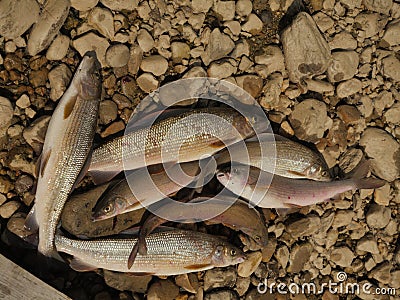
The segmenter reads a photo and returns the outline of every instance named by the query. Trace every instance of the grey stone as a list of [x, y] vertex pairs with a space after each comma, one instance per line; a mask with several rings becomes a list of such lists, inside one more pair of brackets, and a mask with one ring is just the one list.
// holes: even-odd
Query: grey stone
[[217, 268], [209, 270], [207, 270], [204, 276], [204, 290], [207, 291], [216, 288], [226, 287], [231, 288], [234, 286], [236, 281], [237, 275], [235, 268], [231, 267], [230, 267], [222, 269], [223, 268]]
[[58, 100], [63, 94], [67, 88], [70, 82], [72, 75], [72, 73], [69, 68], [66, 64], [59, 64], [48, 73], [48, 76], [50, 84], [51, 91], [50, 92], [50, 99], [54, 101]]
[[388, 224], [391, 219], [391, 209], [388, 207], [383, 206], [376, 204], [372, 204], [368, 210], [366, 214], [366, 221], [368, 225], [369, 226], [373, 228], [383, 228]]
[[334, 248], [330, 253], [330, 260], [334, 262], [337, 265], [341, 267], [349, 267], [355, 257], [352, 251], [346, 246], [342, 246], [340, 247]]
[[358, 54], [354, 51], [339, 51], [333, 53], [332, 56], [333, 60], [327, 71], [328, 77], [331, 82], [337, 82], [350, 79], [356, 74], [359, 62], [359, 58]]
[[209, 65], [212, 61], [220, 59], [228, 55], [235, 47], [234, 43], [229, 36], [223, 33], [219, 32], [221, 31], [217, 28], [211, 32], [206, 50], [201, 56], [203, 61], [205, 65]]

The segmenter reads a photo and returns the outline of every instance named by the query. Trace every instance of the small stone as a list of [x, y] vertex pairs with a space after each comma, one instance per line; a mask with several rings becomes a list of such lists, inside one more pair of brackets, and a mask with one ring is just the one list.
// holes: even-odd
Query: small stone
[[300, 12], [295, 18], [292, 24], [283, 31], [281, 40], [283, 47], [286, 65], [289, 77], [292, 82], [297, 83], [302, 79], [306, 77], [310, 77], [324, 73], [327, 69], [331, 62], [331, 55], [329, 47], [327, 43], [319, 31], [314, 21], [311, 16], [304, 12]]
[[361, 13], [356, 16], [354, 21], [356, 26], [360, 29], [357, 30], [358, 35], [363, 38], [367, 38], [371, 37], [375, 35], [384, 28], [387, 22], [387, 17], [381, 15], [377, 13]]
[[400, 145], [392, 136], [382, 129], [374, 128], [367, 128], [361, 137], [359, 144], [363, 147], [365, 152], [368, 157], [373, 158], [371, 161], [372, 173], [389, 182], [393, 181], [400, 176]]
[[24, 94], [16, 101], [16, 105], [21, 108], [26, 108], [30, 106], [30, 100], [28, 95]]
[[352, 79], [339, 83], [336, 89], [337, 96], [340, 98], [345, 98], [353, 95], [361, 91], [362, 87], [362, 83], [359, 79], [353, 78]]
[[382, 41], [386, 42], [389, 46], [393, 46], [398, 45], [400, 44], [400, 20], [396, 20], [394, 21], [393, 21], [386, 26], [386, 29], [384, 34], [382, 38]]
[[373, 100], [373, 102], [375, 110], [378, 114], [382, 114], [383, 110], [392, 106], [394, 102], [393, 94], [392, 93], [385, 90], [384, 90], [377, 95]]
[[105, 37], [113, 41], [115, 33], [114, 28], [114, 21], [112, 12], [108, 9], [105, 8], [95, 7], [90, 12], [88, 16], [88, 24], [94, 28], [101, 34]]
[[102, 132], [101, 132], [100, 136], [103, 138], [108, 137], [106, 136], [112, 135], [125, 129], [125, 125], [123, 121], [117, 121], [119, 122], [114, 122], [110, 125]]
[[196, 275], [192, 273], [187, 273], [189, 274], [182, 274], [175, 277], [175, 283], [180, 287], [191, 293], [196, 293], [199, 287], [199, 285], [198, 280]]
[[374, 194], [374, 200], [377, 204], [385, 206], [387, 206], [389, 205], [390, 197], [390, 186], [387, 182], [385, 185], [379, 188], [375, 189]]
[[288, 267], [287, 270], [290, 273], [297, 273], [304, 269], [303, 268], [306, 262], [310, 261], [310, 256], [313, 248], [311, 244], [307, 242], [302, 244], [297, 244], [293, 246], [291, 250], [289, 262], [290, 262]]
[[209, 270], [207, 270], [204, 276], [204, 290], [207, 291], [211, 290], [211, 289], [223, 287], [232, 288], [235, 284], [237, 276], [236, 271], [234, 268], [230, 267], [226, 268], [217, 268]]
[[252, 274], [253, 274], [260, 264], [262, 259], [262, 255], [261, 251], [257, 251], [246, 255], [246, 257], [245, 261], [239, 264], [237, 272], [239, 276], [244, 277], [248, 277]]
[[342, 31], [334, 36], [332, 40], [329, 43], [330, 50], [331, 49], [338, 49], [351, 50], [355, 50], [357, 47], [357, 42], [350, 33], [346, 32], [347, 31]]
[[342, 105], [337, 108], [337, 114], [343, 122], [347, 125], [353, 125], [358, 123], [361, 119], [361, 114], [357, 109], [356, 107], [348, 105]]
[[21, 204], [19, 201], [10, 201], [5, 203], [0, 206], [0, 215], [3, 219], [7, 219], [11, 217], [19, 208]]
[[163, 75], [167, 70], [168, 68], [168, 62], [165, 58], [160, 55], [153, 55], [148, 57], [147, 57], [142, 60], [140, 67], [144, 72], [149, 72], [157, 76]]
[[370, 235], [360, 239], [357, 243], [356, 250], [358, 252], [366, 252], [374, 254], [380, 254], [377, 243], [372, 235]]
[[144, 73], [138, 77], [136, 81], [138, 85], [144, 92], [149, 93], [157, 89], [159, 85], [159, 83], [155, 77], [152, 74], [148, 73]]
[[148, 31], [144, 29], [140, 29], [138, 32], [137, 39], [137, 41], [140, 47], [143, 51], [143, 52], [147, 52], [151, 50], [154, 46], [154, 41], [152, 37]]
[[46, 58], [49, 60], [62, 60], [67, 54], [69, 46], [70, 41], [69, 37], [65, 35], [59, 34], [50, 45], [46, 53]]
[[235, 12], [235, 1], [215, 1], [213, 7], [213, 9], [216, 14], [216, 15], [220, 17], [222, 21], [232, 20], [234, 18]]
[[181, 63], [183, 59], [189, 59], [190, 57], [190, 49], [189, 45], [183, 42], [172, 42], [171, 45], [172, 59], [174, 63]]
[[111, 45], [107, 50], [105, 56], [106, 62], [107, 62], [109, 66], [116, 68], [122, 67], [126, 65], [127, 65], [129, 58], [129, 49], [126, 45], [122, 44], [114, 44], [116, 45]]
[[238, 277], [236, 281], [235, 288], [239, 296], [243, 296], [246, 292], [248, 289], [250, 285], [251, 280], [250, 277]]
[[238, 0], [236, 3], [236, 8], [235, 8], [237, 16], [247, 16], [251, 13], [253, 4], [252, 5], [252, 1], [248, 0]]
[[335, 23], [333, 19], [324, 13], [322, 12], [317, 12], [313, 17], [319, 29], [323, 32], [324, 32], [333, 27]]
[[128, 72], [133, 75], [137, 74], [138, 71], [143, 57], [143, 52], [139, 45], [135, 44], [136, 45], [131, 46], [130, 53], [130, 55], [128, 63]]
[[345, 226], [348, 226], [351, 222], [355, 214], [352, 210], [340, 210], [338, 211], [337, 211], [334, 217], [332, 225], [333, 228], [337, 228]]
[[51, 90], [50, 93], [50, 99], [54, 101], [58, 100], [63, 94], [67, 88], [70, 82], [72, 75], [72, 73], [66, 64], [60, 64], [51, 70], [48, 75]]
[[204, 64], [208, 66], [212, 61], [220, 59], [226, 56], [234, 49], [235, 45], [229, 36], [220, 32], [221, 31], [217, 28], [211, 32], [206, 50], [201, 56]]
[[27, 47], [28, 53], [32, 56], [47, 48], [52, 42], [67, 18], [69, 12], [70, 6], [69, 0], [50, 0], [46, 1], [38, 20], [33, 26], [28, 39]]
[[320, 93], [331, 93], [334, 91], [334, 87], [331, 83], [321, 80], [315, 80], [308, 78], [304, 80], [306, 81], [305, 82], [308, 90]]
[[22, 194], [25, 192], [29, 191], [33, 186], [33, 180], [30, 176], [26, 175], [21, 175], [23, 176], [19, 176], [15, 183], [15, 189], [18, 194]]
[[359, 58], [358, 54], [354, 51], [339, 51], [332, 54], [333, 59], [332, 63], [328, 68], [327, 72], [330, 82], [337, 82], [350, 79], [356, 74], [359, 62]]
[[31, 108], [29, 107], [25, 109], [25, 115], [29, 118], [31, 119], [34, 118], [35, 114], [36, 116], [36, 112]]
[[369, 10], [388, 15], [391, 8], [393, 4], [393, 0], [363, 0], [363, 3], [365, 7]]
[[90, 32], [72, 41], [73, 47], [81, 54], [82, 58], [87, 51], [95, 51], [98, 59], [102, 66], [103, 67], [107, 66], [105, 58], [105, 53], [109, 46], [107, 39], [101, 37], [92, 32]]
[[400, 102], [396, 103], [389, 109], [384, 113], [384, 118], [385, 122], [390, 123], [396, 125], [400, 125]]
[[4, 48], [6, 53], [14, 53], [17, 49], [17, 48], [16, 44], [12, 41], [7, 41], [5, 44]]
[[320, 221], [319, 217], [315, 216], [309, 216], [304, 218], [303, 218], [293, 221], [288, 221], [286, 225], [286, 231], [295, 239], [299, 237], [312, 235], [313, 234], [317, 232], [320, 226]]
[[191, 3], [192, 8], [194, 13], [207, 13], [212, 6], [213, 4], [213, 0], [192, 0]]
[[49, 122], [51, 117], [49, 116], [41, 116], [32, 122], [29, 127], [26, 127], [23, 132], [23, 136], [27, 143], [32, 147], [36, 154], [40, 154]]
[[144, 293], [147, 291], [147, 287], [153, 276], [148, 275], [142, 276], [135, 276], [128, 273], [113, 272], [108, 270], [103, 270], [104, 274], [104, 280], [107, 285], [111, 287], [121, 291], [126, 291], [124, 290], [130, 291], [134, 293]]
[[383, 75], [392, 79], [396, 82], [400, 82], [400, 62], [395, 56], [391, 55], [381, 60], [382, 61]]
[[389, 285], [390, 287], [398, 289], [400, 288], [400, 270], [396, 270], [396, 271], [391, 272], [391, 281]]
[[391, 281], [391, 276], [390, 272], [392, 267], [390, 263], [387, 261], [385, 261], [371, 270], [368, 275], [369, 278], [372, 278], [378, 281], [383, 284], [389, 284]]
[[86, 1], [78, 0], [70, 0], [71, 4], [71, 8], [72, 7], [77, 10], [80, 11], [84, 12], [89, 10], [95, 7], [97, 4], [99, 0], [84, 0]]
[[255, 35], [261, 32], [263, 28], [263, 22], [259, 19], [257, 15], [253, 14], [249, 14], [247, 22], [242, 25], [242, 29], [243, 31], [248, 32], [253, 35]]
[[376, 228], [383, 228], [388, 224], [391, 219], [391, 209], [388, 207], [383, 206], [376, 204], [372, 204], [368, 210], [366, 214], [366, 221], [369, 227]]
[[149, 288], [147, 292], [147, 299], [150, 300], [161, 300], [174, 299], [178, 296], [179, 292], [179, 288], [172, 281], [168, 280], [159, 280], [155, 282], [149, 287]]
[[239, 300], [239, 299], [235, 293], [233, 291], [229, 290], [219, 290], [221, 291], [211, 292], [213, 293], [208, 293], [204, 296], [204, 300], [218, 300], [222, 299], [227, 300]]
[[99, 123], [102, 124], [108, 124], [116, 119], [118, 114], [118, 110], [117, 106], [113, 101], [109, 100], [105, 100], [100, 103], [99, 114]]
[[139, 0], [100, 0], [101, 3], [105, 6], [112, 10], [119, 11], [125, 10], [129, 11], [132, 11], [136, 9], [138, 5]]
[[349, 267], [355, 257], [352, 251], [346, 246], [342, 246], [340, 247], [334, 248], [330, 253], [330, 260], [340, 267]]
[[279, 248], [278, 248], [276, 252], [275, 256], [278, 262], [282, 267], [284, 269], [286, 269], [286, 267], [289, 261], [289, 250], [287, 246], [283, 246]]
[[182, 77], [185, 78], [189, 78], [202, 77], [206, 77], [207, 75], [206, 71], [200, 66], [196, 66], [192, 68]]
[[263, 87], [263, 81], [261, 77], [254, 75], [241, 75], [243, 76], [236, 77], [236, 81], [239, 87], [243, 88], [244, 90], [250, 94], [253, 98], [257, 98], [261, 92], [261, 91]]
[[226, 78], [230, 76], [236, 72], [236, 67], [232, 65], [229, 61], [216, 61], [218, 62], [213, 62], [210, 64], [207, 72], [209, 77], [221, 79]]
[[262, 70], [262, 74], [264, 78], [268, 77], [271, 74], [275, 72], [281, 72], [281, 73], [285, 70], [285, 66], [284, 57], [282, 53], [282, 52], [278, 46], [268, 46], [263, 49], [263, 53], [255, 56], [255, 61], [257, 64], [264, 65], [266, 70]]
[[6, 132], [6, 131], [11, 124], [11, 122], [13, 115], [13, 107], [11, 103], [7, 98], [0, 96], [0, 131]]
[[30, 28], [32, 24], [36, 23], [39, 18], [39, 14], [40, 10], [39, 4], [34, 0], [24, 0], [20, 1], [10, 0], [2, 0], [0, 3], [0, 36], [3, 36], [8, 39], [15, 39], [21, 35]]

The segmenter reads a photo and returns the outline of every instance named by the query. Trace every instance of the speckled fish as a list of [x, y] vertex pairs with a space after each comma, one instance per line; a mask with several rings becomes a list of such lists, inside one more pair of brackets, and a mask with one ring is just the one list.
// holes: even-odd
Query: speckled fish
[[305, 146], [278, 135], [268, 134], [263, 134], [258, 141], [252, 139], [245, 141], [245, 147], [239, 147], [238, 143], [231, 146], [227, 149], [222, 150], [216, 157], [218, 166], [231, 161], [229, 152], [234, 153], [233, 160], [238, 163], [250, 165], [261, 169], [264, 171], [288, 178], [305, 178], [320, 181], [330, 181], [331, 179], [328, 166], [322, 156]]
[[[146, 237], [155, 229], [164, 223], [173, 220], [177, 222], [190, 223], [204, 221], [206, 225], [218, 224], [222, 224], [232, 229], [241, 231], [248, 235], [260, 246], [266, 246], [268, 235], [267, 229], [264, 221], [256, 209], [252, 207], [247, 203], [239, 199], [225, 196], [219, 196], [212, 199], [205, 197], [198, 197], [186, 203], [175, 202], [172, 206], [169, 202], [164, 205], [160, 202], [158, 208], [152, 210], [153, 214], [148, 217], [140, 228], [138, 240], [133, 249], [128, 261], [128, 267], [132, 266], [138, 253], [144, 256], [147, 252]], [[168, 215], [169, 220], [159, 217], [158, 210], [164, 215]], [[217, 216], [213, 216], [216, 212], [221, 212]]]
[[26, 227], [32, 231], [39, 227], [39, 242], [38, 251], [46, 256], [59, 257], [54, 248], [54, 235], [59, 222], [62, 209], [80, 174], [84, 174], [84, 167], [92, 149], [92, 144], [97, 124], [98, 112], [101, 95], [100, 65], [94, 52], [87, 52], [79, 65], [70, 85], [56, 107], [49, 123], [40, 160], [38, 180], [34, 206], [26, 222]]
[[[183, 163], [179, 165], [182, 169], [188, 176], [182, 176], [178, 182], [174, 180], [169, 175], [164, 169], [158, 173], [150, 174], [151, 180], [147, 176], [143, 176], [142, 172], [147, 172], [141, 169], [133, 172], [126, 178], [120, 181], [102, 195], [100, 199], [94, 208], [92, 217], [94, 221], [104, 220], [112, 217], [150, 205], [164, 198], [177, 192], [184, 187], [190, 184], [199, 171], [199, 161]], [[138, 187], [137, 193], [133, 194], [131, 188]], [[171, 169], [167, 172], [174, 172]], [[140, 202], [137, 197], [139, 195]], [[170, 167], [174, 168], [175, 166]]]
[[199, 232], [176, 229], [167, 229], [150, 235], [145, 239], [148, 246], [148, 251], [146, 255], [138, 255], [131, 270], [127, 268], [127, 261], [130, 253], [137, 239], [129, 235], [120, 235], [114, 238], [108, 238], [92, 240], [73, 240], [60, 235], [56, 235], [56, 246], [58, 251], [72, 255], [73, 259], [70, 263], [71, 268], [78, 271], [88, 271], [101, 268], [113, 271], [134, 273], [138, 275], [144, 275], [148, 274], [164, 276], [174, 275], [206, 270], [216, 267], [224, 267], [237, 264], [243, 262], [245, 257], [242, 251], [238, 248], [215, 236]]
[[[222, 171], [217, 173], [217, 179], [228, 189], [234, 193], [247, 199], [260, 207], [269, 208], [286, 208], [294, 206], [305, 206], [315, 204], [333, 198], [339, 194], [350, 190], [361, 189], [371, 189], [380, 187], [384, 185], [384, 181], [373, 178], [365, 178], [369, 170], [369, 162], [365, 161], [359, 165], [350, 178], [328, 182], [322, 182], [304, 179], [305, 180], [287, 178], [271, 174], [254, 167], [240, 166], [234, 166], [231, 171]], [[270, 185], [264, 184], [270, 180], [273, 175]], [[256, 184], [259, 179], [259, 184]]]
[[95, 183], [100, 183], [109, 180], [121, 171], [137, 169], [146, 166], [162, 163], [179, 163], [198, 160], [205, 155], [211, 155], [229, 145], [255, 134], [252, 126], [255, 120], [249, 120], [235, 110], [230, 108], [215, 107], [213, 108], [193, 109], [175, 116], [170, 116], [150, 126], [138, 129], [116, 138], [102, 145], [94, 150], [89, 171]]

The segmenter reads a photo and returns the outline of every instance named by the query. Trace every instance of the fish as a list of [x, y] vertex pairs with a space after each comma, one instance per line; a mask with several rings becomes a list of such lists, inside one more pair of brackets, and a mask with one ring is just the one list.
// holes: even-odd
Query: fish
[[255, 205], [265, 208], [284, 208], [299, 207], [316, 204], [333, 198], [346, 191], [360, 189], [371, 189], [378, 188], [384, 185], [385, 181], [373, 178], [365, 178], [369, 171], [370, 165], [369, 161], [364, 161], [358, 165], [349, 178], [328, 182], [324, 182], [305, 179], [293, 179], [271, 174], [254, 167], [250, 167], [242, 165], [234, 165], [231, 170], [226, 170], [218, 171], [216, 176], [220, 183], [233, 193], [247, 199]]
[[161, 163], [174, 164], [197, 160], [213, 154], [227, 146], [251, 136], [255, 133], [253, 126], [257, 120], [247, 118], [234, 109], [222, 107], [191, 109], [173, 116], [169, 116], [151, 125], [131, 131], [126, 130], [125, 135], [111, 140], [101, 145], [93, 151], [89, 172], [95, 184], [108, 181], [123, 170], [131, 170]]
[[245, 148], [238, 144], [234, 144], [227, 148], [222, 150], [216, 155], [217, 165], [221, 165], [233, 161], [237, 163], [246, 164], [256, 167], [264, 171], [288, 178], [301, 178], [310, 179], [318, 181], [330, 181], [332, 180], [328, 165], [320, 154], [301, 144], [281, 136], [272, 134], [265, 133], [259, 136], [259, 140], [251, 139], [245, 141]]
[[[220, 195], [215, 197], [198, 197], [185, 203], [177, 202], [171, 203], [167, 202], [165, 203], [159, 202], [156, 209], [151, 209], [152, 213], [144, 222], [139, 231], [138, 241], [133, 248], [128, 261], [128, 267], [132, 266], [138, 252], [143, 255], [147, 253], [146, 238], [156, 228], [166, 222], [171, 221], [186, 223], [190, 223], [204, 221], [206, 225], [221, 224], [235, 230], [239, 230], [250, 236], [256, 243], [262, 247], [267, 246], [268, 234], [267, 229], [264, 221], [256, 209], [244, 201], [233, 197], [223, 196]], [[168, 216], [168, 220], [161, 217], [162, 216]]]
[[127, 267], [128, 257], [137, 238], [130, 234], [123, 234], [113, 237], [88, 240], [82, 240], [70, 239], [62, 235], [56, 235], [55, 243], [58, 251], [74, 256], [69, 266], [76, 271], [89, 271], [100, 269], [122, 272], [128, 272], [138, 275], [154, 275], [165, 276], [182, 274], [206, 270], [216, 267], [224, 267], [240, 263], [245, 260], [245, 256], [241, 249], [218, 237], [209, 234], [193, 231], [183, 230], [172, 228], [153, 233], [145, 239], [148, 246], [148, 251], [146, 255], [138, 255], [131, 270]]
[[[147, 168], [137, 170], [130, 174], [125, 178], [118, 182], [110, 189], [103, 194], [93, 209], [92, 220], [97, 221], [107, 219], [112, 217], [148, 206], [162, 199], [175, 193], [192, 182], [199, 171], [199, 161], [194, 161], [175, 165], [181, 167], [183, 171], [189, 176], [180, 176], [180, 181], [175, 181], [174, 177], [170, 177], [164, 168], [161, 172], [149, 174], [150, 178], [143, 175], [143, 172], [147, 172]], [[132, 189], [137, 192], [132, 193]], [[169, 170], [170, 173], [175, 170]], [[170, 167], [175, 169], [175, 166]]]
[[94, 51], [85, 53], [68, 88], [60, 100], [53, 114], [49, 123], [40, 160], [38, 179], [34, 205], [25, 222], [25, 228], [32, 231], [39, 230], [39, 238], [38, 251], [44, 255], [60, 259], [54, 246], [54, 237], [65, 202], [79, 180], [86, 172], [92, 149], [92, 144], [97, 125], [98, 113], [101, 96], [102, 85], [100, 75], [100, 64]]

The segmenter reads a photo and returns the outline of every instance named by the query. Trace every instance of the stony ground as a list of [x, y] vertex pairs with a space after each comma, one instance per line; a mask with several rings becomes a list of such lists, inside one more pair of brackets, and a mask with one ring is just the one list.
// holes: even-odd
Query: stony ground
[[[359, 294], [360, 299], [398, 299], [400, 292], [399, 206], [400, 202], [400, 20], [400, 2], [389, 0], [350, 0], [270, 1], [164, 0], [96, 0], [72, 1], [70, 11], [66, 0], [35, 1], [31, 0], [12, 1], [1, 0], [0, 7], [0, 209], [2, 236], [1, 252], [74, 299], [141, 299], [145, 294], [150, 299], [352, 299], [357, 296], [326, 293], [322, 295], [260, 295], [256, 288], [261, 281], [292, 283], [313, 282], [319, 285], [330, 280], [337, 282], [337, 272], [347, 272], [347, 282], [369, 283], [374, 287], [397, 288], [397, 296]], [[388, 182], [380, 189], [345, 193], [339, 200], [305, 208], [286, 217], [279, 217], [274, 210], [263, 210], [270, 233], [269, 245], [263, 250], [248, 244], [250, 258], [240, 266], [163, 279], [149, 276], [135, 277], [109, 272], [78, 274], [62, 263], [44, 269], [34, 250], [25, 250], [10, 232], [20, 232], [23, 219], [34, 199], [30, 191], [35, 181], [34, 170], [51, 113], [66, 88], [82, 54], [94, 48], [103, 67], [104, 100], [101, 104], [97, 141], [122, 132], [135, 106], [149, 92], [167, 82], [184, 77], [208, 76], [225, 79], [242, 87], [258, 100], [267, 112], [277, 133], [315, 145], [336, 173], [351, 171], [364, 155], [372, 159], [372, 174]], [[70, 200], [63, 218], [63, 225], [74, 234], [102, 235], [111, 233], [112, 224], [106, 220], [97, 230], [91, 229], [87, 216], [93, 204], [93, 195], [101, 193], [101, 188]], [[139, 211], [124, 217], [117, 223], [126, 226], [137, 223], [143, 212]]]

